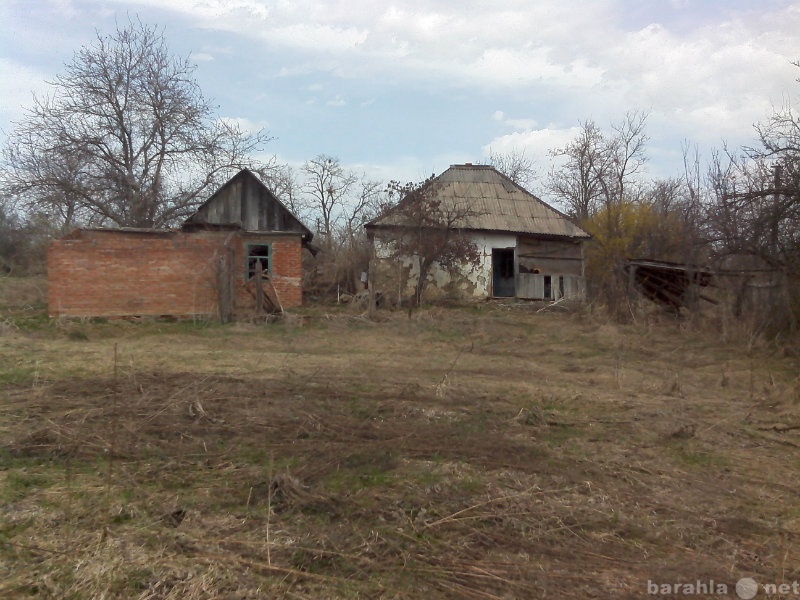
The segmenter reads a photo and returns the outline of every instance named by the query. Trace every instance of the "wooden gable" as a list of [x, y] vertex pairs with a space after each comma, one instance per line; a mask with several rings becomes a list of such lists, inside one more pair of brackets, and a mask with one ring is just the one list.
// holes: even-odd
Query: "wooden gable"
[[220, 188], [185, 221], [184, 229], [193, 229], [204, 225], [227, 226], [236, 226], [245, 231], [254, 232], [283, 232], [300, 234], [305, 242], [309, 242], [313, 236], [311, 232], [266, 186], [256, 175], [247, 169], [243, 169]]

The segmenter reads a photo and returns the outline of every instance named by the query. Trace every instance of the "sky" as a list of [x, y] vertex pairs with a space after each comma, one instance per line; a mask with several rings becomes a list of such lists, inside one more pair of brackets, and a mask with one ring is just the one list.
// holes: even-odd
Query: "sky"
[[[489, 153], [525, 152], [542, 175], [549, 169], [549, 151], [573, 140], [581, 123], [591, 120], [606, 131], [629, 111], [648, 111], [647, 178], [679, 177], [683, 170], [683, 147], [696, 148], [705, 162], [715, 149], [755, 144], [753, 125], [794, 100], [800, 90], [800, 69], [791, 63], [800, 59], [800, 2], [774, 0], [437, 0], [0, 0], [0, 145], [31, 103], [33, 93], [41, 94], [78, 49], [135, 18], [163, 28], [169, 48], [196, 64], [195, 76], [205, 96], [213, 100], [220, 118], [234, 119], [250, 131], [265, 127], [273, 137], [266, 151], [294, 167], [320, 154], [337, 157], [345, 166], [376, 180], [418, 181], [460, 162], [486, 163]], [[530, 190], [545, 197], [542, 177]]]

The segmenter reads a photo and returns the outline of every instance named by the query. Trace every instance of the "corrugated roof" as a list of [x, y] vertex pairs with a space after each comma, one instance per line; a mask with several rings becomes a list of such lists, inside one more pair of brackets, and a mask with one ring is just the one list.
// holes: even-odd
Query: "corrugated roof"
[[[465, 229], [505, 232], [571, 238], [590, 238], [589, 234], [575, 224], [566, 216], [516, 184], [491, 166], [466, 164], [462, 165], [453, 165], [430, 183], [436, 190], [436, 198], [447, 206], [468, 208], [470, 215], [461, 226]], [[403, 216], [399, 211], [392, 210], [366, 224], [367, 228], [403, 227]]]

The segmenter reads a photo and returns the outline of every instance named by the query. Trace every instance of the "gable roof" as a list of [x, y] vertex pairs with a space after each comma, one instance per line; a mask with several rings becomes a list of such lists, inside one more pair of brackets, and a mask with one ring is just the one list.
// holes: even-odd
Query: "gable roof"
[[242, 169], [205, 201], [183, 224], [184, 230], [208, 225], [217, 226], [237, 225], [246, 231], [271, 232], [286, 232], [300, 234], [306, 243], [311, 241], [313, 234], [273, 193], [256, 174], [247, 169]]
[[[436, 198], [444, 204], [468, 208], [471, 215], [464, 219], [462, 229], [524, 234], [560, 238], [589, 239], [590, 235], [574, 223], [565, 215], [533, 195], [490, 165], [453, 165], [427, 185], [436, 186]], [[369, 229], [404, 227], [403, 216], [395, 207], [364, 226]]]

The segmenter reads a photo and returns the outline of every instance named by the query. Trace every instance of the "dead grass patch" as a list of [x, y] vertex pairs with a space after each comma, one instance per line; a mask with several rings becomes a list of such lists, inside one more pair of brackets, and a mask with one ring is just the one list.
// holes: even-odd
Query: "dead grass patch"
[[716, 581], [732, 585], [743, 575], [765, 582], [800, 580], [796, 497], [800, 435], [795, 359], [761, 350], [712, 343], [705, 337], [667, 326], [641, 328], [593, 324], [588, 318], [505, 310], [439, 308], [413, 316], [388, 314], [382, 323], [364, 323], [347, 314], [298, 313], [292, 322], [267, 326], [195, 327], [186, 324], [84, 325], [87, 338], [77, 341], [57, 330], [7, 337], [0, 349], [17, 373], [0, 381], [0, 592], [5, 597], [257, 598], [461, 597], [466, 598], [643, 597], [647, 582]]

